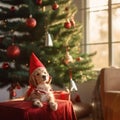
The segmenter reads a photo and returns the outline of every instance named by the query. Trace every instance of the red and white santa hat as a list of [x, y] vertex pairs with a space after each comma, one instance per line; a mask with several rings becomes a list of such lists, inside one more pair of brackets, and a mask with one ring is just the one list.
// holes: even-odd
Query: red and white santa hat
[[30, 66], [29, 70], [30, 74], [31, 75], [35, 69], [40, 68], [40, 67], [45, 68], [45, 67], [42, 63], [32, 51], [32, 53], [30, 59]]

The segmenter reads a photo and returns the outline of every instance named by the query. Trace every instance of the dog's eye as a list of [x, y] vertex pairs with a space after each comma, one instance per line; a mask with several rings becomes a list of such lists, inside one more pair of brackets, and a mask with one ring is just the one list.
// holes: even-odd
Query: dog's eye
[[44, 74], [47, 74], [45, 71]]
[[36, 75], [39, 76], [41, 74], [37, 73]]

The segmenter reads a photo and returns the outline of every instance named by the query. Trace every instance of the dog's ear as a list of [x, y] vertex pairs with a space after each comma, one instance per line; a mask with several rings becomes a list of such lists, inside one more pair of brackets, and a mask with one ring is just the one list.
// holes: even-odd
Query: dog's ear
[[49, 76], [49, 80], [45, 83], [50, 84], [51, 84], [52, 80], [52, 78], [53, 77]]
[[29, 82], [30, 85], [36, 86], [35, 79], [34, 75], [30, 75]]

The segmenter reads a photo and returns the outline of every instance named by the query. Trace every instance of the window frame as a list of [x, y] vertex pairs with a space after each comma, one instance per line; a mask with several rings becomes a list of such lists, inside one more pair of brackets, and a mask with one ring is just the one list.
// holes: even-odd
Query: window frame
[[[93, 43], [89, 43], [87, 42], [89, 38], [88, 33], [89, 35], [88, 31], [89, 33], [88, 29], [89, 21], [88, 22], [89, 18], [88, 19], [89, 15], [88, 11], [90, 8], [88, 6], [88, 2], [91, 2], [88, 0], [81, 0], [82, 6], [81, 11], [84, 11], [81, 13], [84, 13], [80, 16], [82, 16], [81, 19], [82, 17], [83, 31], [83, 39], [80, 47], [82, 48], [82, 52], [84, 53], [88, 53], [87, 48], [89, 47], [87, 46], [94, 45], [99, 45], [108, 44], [108, 66], [112, 66], [113, 64], [113, 47], [114, 43], [118, 43], [116, 42], [115, 42], [111, 39], [113, 39], [112, 36], [113, 38], [112, 33], [113, 35], [112, 30], [112, 7], [113, 3], [112, 5], [112, 0], [108, 0], [108, 5], [107, 3], [108, 8], [107, 13], [108, 11], [108, 29], [107, 27], [108, 31], [108, 38], [107, 42]], [[119, 1], [118, 4], [120, 4]], [[120, 43], [120, 41], [117, 42]]]

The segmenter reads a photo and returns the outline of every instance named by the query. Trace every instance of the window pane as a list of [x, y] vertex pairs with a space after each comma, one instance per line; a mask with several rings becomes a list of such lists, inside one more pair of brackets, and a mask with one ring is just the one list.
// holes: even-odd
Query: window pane
[[112, 3], [120, 3], [120, 0], [112, 0]]
[[87, 0], [88, 6], [91, 7], [96, 7], [103, 6], [108, 4], [108, 0]]
[[89, 29], [88, 33], [88, 37], [87, 35], [88, 38], [87, 39], [88, 41], [86, 42], [91, 43], [95, 43], [108, 42], [108, 12], [106, 11], [101, 11], [97, 12], [91, 12], [90, 14], [90, 18], [88, 22], [89, 22], [88, 27], [89, 27], [88, 31]]
[[120, 67], [120, 43], [117, 43], [113, 44], [112, 49], [113, 47], [113, 66], [117, 66]]
[[119, 41], [120, 41], [120, 7], [119, 9], [120, 5], [120, 4], [114, 4], [116, 5], [112, 6], [113, 10], [112, 8], [112, 41], [116, 42]]
[[[111, 6], [112, 10], [109, 11], [110, 12], [111, 12], [112, 18], [111, 20], [107, 20], [111, 18], [108, 15], [108, 4], [109, 0], [87, 0], [87, 21], [86, 36], [87, 52], [90, 53], [97, 51], [97, 53], [93, 58], [93, 62], [95, 66], [96, 69], [99, 69], [104, 67], [108, 67], [111, 63], [112, 61], [112, 66], [118, 66], [120, 67], [120, 46], [120, 0], [111, 0]], [[109, 31], [108, 28], [110, 27], [112, 31], [110, 32]], [[109, 50], [112, 50], [112, 53], [109, 53]], [[112, 33], [112, 35], [109, 35], [107, 34], [111, 33], [110, 34]], [[111, 49], [111, 44], [113, 44], [112, 47]], [[112, 24], [110, 23], [107, 22], [112, 22]], [[112, 36], [112, 40], [110, 37]], [[112, 41], [112, 43], [108, 43]], [[110, 25], [109, 27], [107, 26]]]
[[88, 53], [92, 53], [96, 51], [97, 53], [95, 56], [94, 55], [92, 60], [94, 61], [92, 61], [95, 66], [95, 69], [100, 69], [104, 67], [108, 67], [108, 44], [103, 44], [99, 45], [91, 45], [87, 46], [87, 51]]

